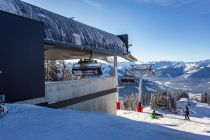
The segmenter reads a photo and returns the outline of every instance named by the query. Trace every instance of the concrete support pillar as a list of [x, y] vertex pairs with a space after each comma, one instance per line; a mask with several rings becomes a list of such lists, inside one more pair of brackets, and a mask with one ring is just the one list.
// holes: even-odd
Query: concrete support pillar
[[138, 98], [138, 102], [141, 102], [142, 104], [142, 96], [143, 90], [142, 92], [143, 88], [142, 90], [143, 83], [142, 82], [142, 78], [140, 78], [139, 85], [139, 91]]
[[137, 108], [137, 112], [143, 112], [143, 103], [142, 105], [143, 101], [142, 103], [143, 98], [142, 97], [143, 91], [142, 87], [143, 83], [142, 84], [143, 80], [141, 76], [139, 83], [139, 88], [138, 101]]
[[114, 56], [114, 75], [116, 79], [116, 84], [118, 87], [118, 75], [117, 62], [117, 56]]
[[[117, 88], [118, 86], [118, 75], [117, 62], [117, 56], [114, 56], [114, 73], [116, 85]], [[119, 102], [119, 96], [117, 91], [116, 96], [117, 102]]]
[[[117, 62], [117, 56], [114, 56], [114, 71], [115, 77], [116, 87], [118, 87], [118, 75]], [[116, 108], [117, 110], [121, 109], [121, 106], [119, 100], [119, 94], [117, 90], [116, 95]]]

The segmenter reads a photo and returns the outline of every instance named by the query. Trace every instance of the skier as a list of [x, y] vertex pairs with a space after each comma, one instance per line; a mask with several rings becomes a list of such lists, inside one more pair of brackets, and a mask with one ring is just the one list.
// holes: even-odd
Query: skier
[[190, 120], [189, 115], [189, 109], [186, 105], [185, 112], [185, 118], [186, 120]]
[[155, 109], [154, 108], [152, 114], [152, 115], [158, 117], [156, 116], [163, 117], [163, 114], [158, 113], [157, 114]]

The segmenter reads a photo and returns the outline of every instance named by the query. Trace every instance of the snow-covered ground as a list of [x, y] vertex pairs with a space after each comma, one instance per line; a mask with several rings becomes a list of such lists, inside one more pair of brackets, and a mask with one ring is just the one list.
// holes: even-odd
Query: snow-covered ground
[[157, 119], [150, 119], [149, 114], [150, 113], [152, 112], [149, 107], [144, 108], [144, 113], [140, 113], [131, 111], [127, 111], [123, 110], [118, 111], [118, 115], [124, 117], [129, 118], [129, 119], [141, 122], [146, 122], [151, 124], [158, 125], [176, 130], [177, 130], [194, 134], [209, 136], [208, 139], [210, 139], [210, 106], [203, 104], [198, 104], [195, 106], [191, 106], [190, 109], [190, 121], [186, 121], [184, 118], [184, 116], [181, 116], [181, 111], [176, 115], [177, 114], [172, 114], [166, 111], [160, 111], [159, 109], [159, 113], [163, 113], [165, 117], [161, 117]]
[[[161, 118], [156, 120], [152, 120], [149, 118], [147, 113], [139, 113], [128, 111], [118, 111], [118, 116], [103, 113], [91, 112], [74, 111], [62, 109], [50, 109], [36, 106], [32, 105], [27, 105], [7, 104], [8, 110], [9, 112], [7, 114], [0, 118], [0, 140], [86, 140], [148, 140], [210, 140], [210, 122], [209, 118], [202, 116], [199, 118], [192, 117], [192, 121], [184, 121], [183, 118], [175, 115], [166, 114], [164, 118]], [[209, 114], [210, 110], [206, 106], [201, 105], [203, 112], [207, 108]], [[150, 110], [147, 107], [146, 112]]]

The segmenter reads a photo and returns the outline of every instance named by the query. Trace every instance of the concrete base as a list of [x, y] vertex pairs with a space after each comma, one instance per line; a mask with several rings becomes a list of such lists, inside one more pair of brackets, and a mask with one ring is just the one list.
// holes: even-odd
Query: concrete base
[[[61, 102], [66, 100], [78, 98], [98, 92], [104, 91], [115, 88], [117, 87], [115, 77], [108, 77], [104, 78], [91, 78], [79, 80], [74, 80], [58, 82], [46, 82], [45, 85], [45, 97], [28, 100], [19, 102], [17, 103], [37, 104], [44, 103], [53, 104]], [[116, 104], [115, 106], [117, 99], [116, 97], [117, 93], [115, 92], [106, 95], [102, 95], [99, 97], [91, 99], [65, 107], [64, 108], [72, 109], [75, 110], [94, 111], [101, 112], [105, 112], [113, 114], [116, 114]]]
[[93, 93], [102, 91], [114, 88], [116, 88], [116, 84], [115, 79], [114, 77], [107, 77], [105, 78], [90, 78], [79, 80], [75, 80], [56, 82], [46, 82], [45, 87], [45, 95], [47, 99], [49, 104], [55, 103], [61, 101], [74, 98], [79, 97]]
[[21, 101], [15, 103], [19, 104], [39, 104], [43, 103], [48, 102], [46, 97], [40, 97], [42, 98], [38, 98]]
[[98, 98], [93, 99], [86, 101], [76, 104], [69, 106], [63, 108], [67, 109], [76, 110], [89, 111], [104, 112], [114, 114], [116, 115], [116, 93], [112, 93], [114, 94], [110, 94], [108, 95], [102, 96]]

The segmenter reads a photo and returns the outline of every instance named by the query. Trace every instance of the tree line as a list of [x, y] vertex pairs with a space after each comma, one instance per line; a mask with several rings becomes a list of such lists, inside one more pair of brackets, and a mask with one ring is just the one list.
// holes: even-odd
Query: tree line
[[72, 75], [71, 68], [67, 65], [66, 61], [62, 60], [45, 60], [45, 81], [61, 81], [70, 80], [72, 79]]
[[[182, 98], [189, 98], [189, 95], [187, 93], [183, 92], [178, 92], [174, 93], [168, 92], [152, 92], [154, 93], [150, 93], [144, 94], [142, 96], [142, 103], [145, 107], [145, 105], [150, 105], [151, 110], [152, 109], [156, 109], [161, 108], [166, 109], [172, 112], [175, 112], [176, 110], [176, 105], [177, 101], [181, 99]], [[122, 108], [122, 109], [129, 110], [136, 110], [138, 102], [138, 96], [136, 95], [131, 95], [131, 96], [123, 98], [120, 100]]]
[[206, 103], [210, 105], [210, 94], [206, 93], [203, 93], [201, 96], [201, 103]]

